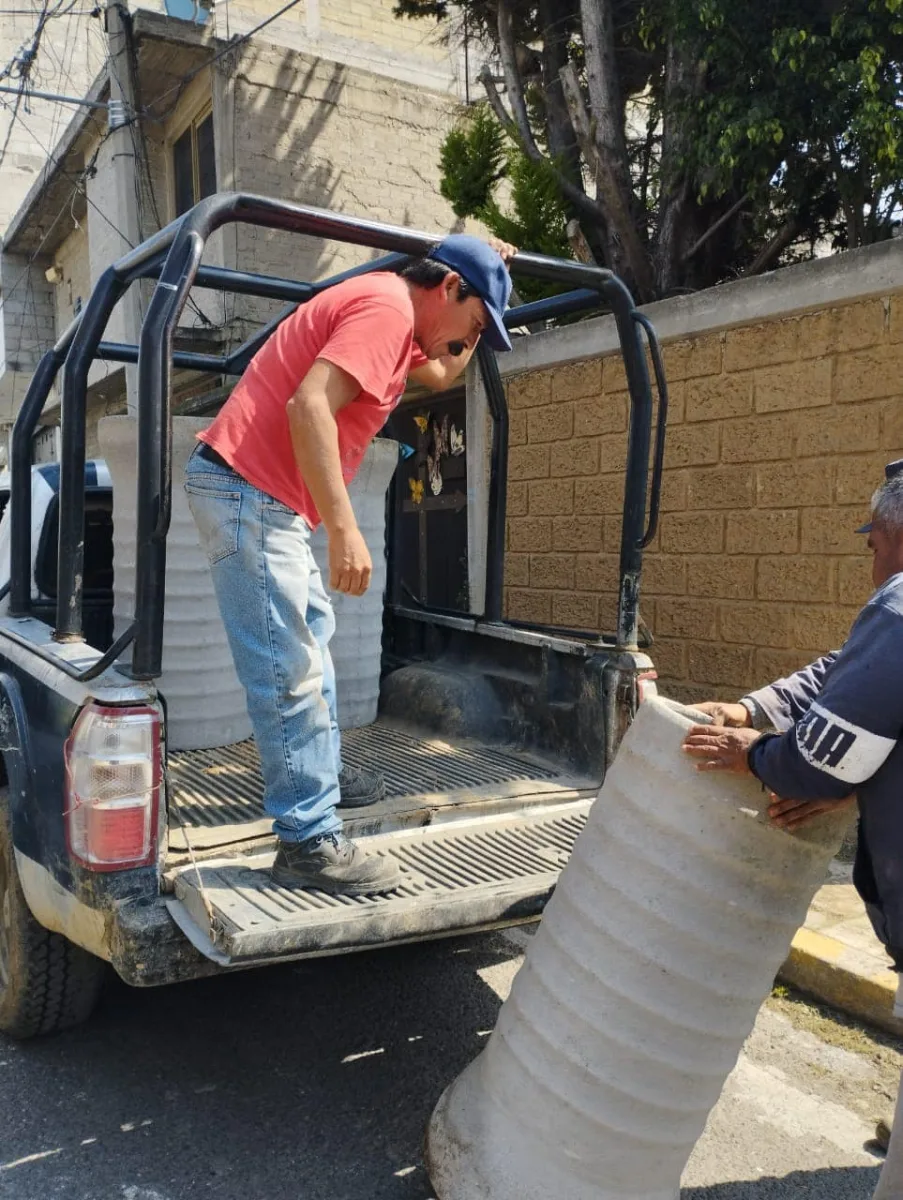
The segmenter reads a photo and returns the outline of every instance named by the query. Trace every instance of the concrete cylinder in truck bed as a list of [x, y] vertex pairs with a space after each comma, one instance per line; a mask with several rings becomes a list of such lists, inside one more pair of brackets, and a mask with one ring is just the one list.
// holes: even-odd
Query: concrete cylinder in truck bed
[[[217, 603], [210, 571], [184, 491], [185, 465], [196, 443], [196, 433], [209, 425], [209, 417], [177, 417], [173, 419], [172, 518], [167, 543], [166, 593], [163, 644], [163, 672], [157, 684], [167, 703], [167, 739], [171, 750], [209, 748], [232, 744], [251, 735], [244, 691], [238, 680]], [[134, 606], [137, 469], [137, 420], [126, 415], [102, 418], [98, 431], [101, 448], [113, 481], [114, 525], [114, 628], [117, 637], [133, 619]]]
[[[196, 434], [209, 424], [209, 417], [176, 417], [173, 421], [173, 464], [172, 519], [167, 545], [167, 572], [162, 675], [158, 687], [167, 700], [169, 749], [211, 748], [239, 742], [252, 734], [243, 691], [236, 675], [209, 568], [184, 491], [185, 465], [196, 443]], [[367, 593], [359, 598], [330, 593], [336, 611], [337, 629], [331, 645], [336, 671], [340, 726], [347, 729], [375, 721], [379, 690], [383, 602], [386, 580], [385, 531], [385, 495], [398, 459], [398, 443], [380, 438], [370, 446], [349, 492], [356, 517], [373, 559], [373, 578]], [[114, 485], [114, 623], [117, 636], [129, 625], [134, 613], [136, 501], [136, 420], [125, 415], [102, 419], [98, 436]], [[328, 584], [327, 542], [322, 528], [313, 535], [313, 551]]]
[[680, 748], [685, 732], [699, 715], [659, 699], [642, 704], [599, 794], [483, 1053], [445, 1091], [431, 1119], [426, 1152], [437, 1200], [678, 1200], [682, 1170], [750, 1030], [848, 823], [845, 813], [822, 817], [790, 835], [767, 822], [768, 795], [754, 778], [699, 772]]
[[[372, 442], [348, 491], [357, 522], [370, 552], [373, 569], [370, 586], [364, 596], [356, 597], [330, 592], [336, 618], [336, 631], [330, 647], [336, 672], [338, 719], [340, 729], [354, 728], [369, 724], [376, 720], [379, 691], [384, 595], [387, 575], [385, 536], [386, 493], [398, 460], [398, 442], [381, 438]], [[312, 536], [312, 549], [327, 588], [329, 583], [328, 546], [325, 532], [321, 525]]]

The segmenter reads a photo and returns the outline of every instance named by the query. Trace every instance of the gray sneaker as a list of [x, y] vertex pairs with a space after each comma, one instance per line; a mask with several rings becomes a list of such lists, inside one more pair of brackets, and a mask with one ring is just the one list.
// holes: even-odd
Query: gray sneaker
[[380, 802], [385, 798], [386, 790], [384, 777], [377, 772], [345, 765], [338, 776], [341, 798], [337, 807], [344, 808], [355, 808], [367, 806]]
[[393, 859], [374, 854], [368, 854], [340, 831], [297, 843], [279, 841], [271, 875], [274, 882], [283, 886], [318, 889], [333, 894], [356, 895], [378, 894], [392, 891], [402, 883], [401, 871]]

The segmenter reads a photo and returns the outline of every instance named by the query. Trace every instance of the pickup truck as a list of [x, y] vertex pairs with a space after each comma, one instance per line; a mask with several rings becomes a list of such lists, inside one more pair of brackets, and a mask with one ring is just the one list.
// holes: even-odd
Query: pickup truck
[[[386, 251], [355, 270], [392, 269], [436, 244], [435, 236], [251, 195], [230, 193], [212, 196], [105, 270], [81, 313], [39, 363], [12, 431], [10, 496], [0, 527], [0, 1029], [21, 1039], [70, 1027], [89, 1017], [110, 966], [128, 985], [149, 986], [288, 960], [441, 937], [537, 920], [558, 878], [620, 740], [655, 670], [638, 642], [641, 559], [657, 520], [668, 403], [655, 333], [620, 280], [606, 269], [521, 252], [511, 270], [559, 285], [557, 295], [512, 309], [505, 320], [515, 330], [583, 310], [609, 308], [617, 324], [630, 394], [617, 630], [608, 635], [524, 624], [502, 619], [508, 409], [494, 354], [481, 346], [478, 359], [492, 420], [485, 602], [476, 614], [435, 609], [404, 596], [390, 558], [385, 596], [379, 718], [342, 738], [346, 761], [382, 771], [388, 783], [384, 802], [346, 815], [348, 832], [401, 863], [404, 885], [388, 896], [348, 898], [276, 887], [268, 876], [275, 845], [261, 806], [262, 787], [253, 740], [204, 750], [175, 750], [167, 744], [167, 698], [161, 688], [168, 533], [172, 498], [171, 366], [237, 377], [283, 315], [229, 355], [203, 354], [174, 346], [179, 316], [193, 285], [299, 303], [348, 275], [313, 284], [202, 265], [209, 235], [227, 222], [243, 222]], [[114, 496], [103, 462], [85, 462], [87, 372], [95, 359], [138, 364], [134, 617], [116, 636], [112, 620]], [[127, 288], [143, 277], [157, 280], [137, 347], [102, 340], [108, 317]], [[33, 467], [30, 444], [57, 375], [62, 374], [61, 462]], [[649, 375], [647, 347], [655, 370], [657, 407]]]

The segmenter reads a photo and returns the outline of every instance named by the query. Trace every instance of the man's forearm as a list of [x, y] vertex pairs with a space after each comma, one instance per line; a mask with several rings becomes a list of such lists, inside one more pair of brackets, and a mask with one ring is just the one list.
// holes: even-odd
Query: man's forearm
[[337, 426], [325, 393], [313, 393], [302, 397], [297, 395], [288, 402], [287, 411], [293, 450], [300, 474], [328, 533], [339, 532], [356, 528], [356, 522], [342, 472]]
[[775, 681], [766, 687], [752, 691], [740, 701], [748, 706], [754, 727], [762, 729], [770, 725], [784, 732], [804, 716], [824, 685], [825, 677], [841, 651], [835, 650], [789, 676]]
[[455, 382], [466, 368], [477, 347], [473, 346], [464, 350], [460, 355], [446, 355], [438, 359], [431, 360], [411, 370], [408, 376], [417, 383], [434, 391], [444, 391]]

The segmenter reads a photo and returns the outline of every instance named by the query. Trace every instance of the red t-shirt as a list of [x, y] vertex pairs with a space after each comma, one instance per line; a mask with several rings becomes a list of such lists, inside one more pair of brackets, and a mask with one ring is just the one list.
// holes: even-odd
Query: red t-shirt
[[253, 359], [214, 422], [199, 436], [229, 463], [244, 479], [298, 512], [313, 529], [321, 522], [315, 504], [299, 472], [292, 446], [286, 407], [318, 357], [326, 360], [350, 374], [362, 387], [359, 396], [335, 415], [343, 475], [346, 485], [355, 475], [373, 436], [382, 428], [403, 392], [409, 370], [427, 361], [413, 340], [413, 310], [407, 286], [397, 275], [383, 272], [357, 277], [331, 288], [301, 306], [279, 326]]

